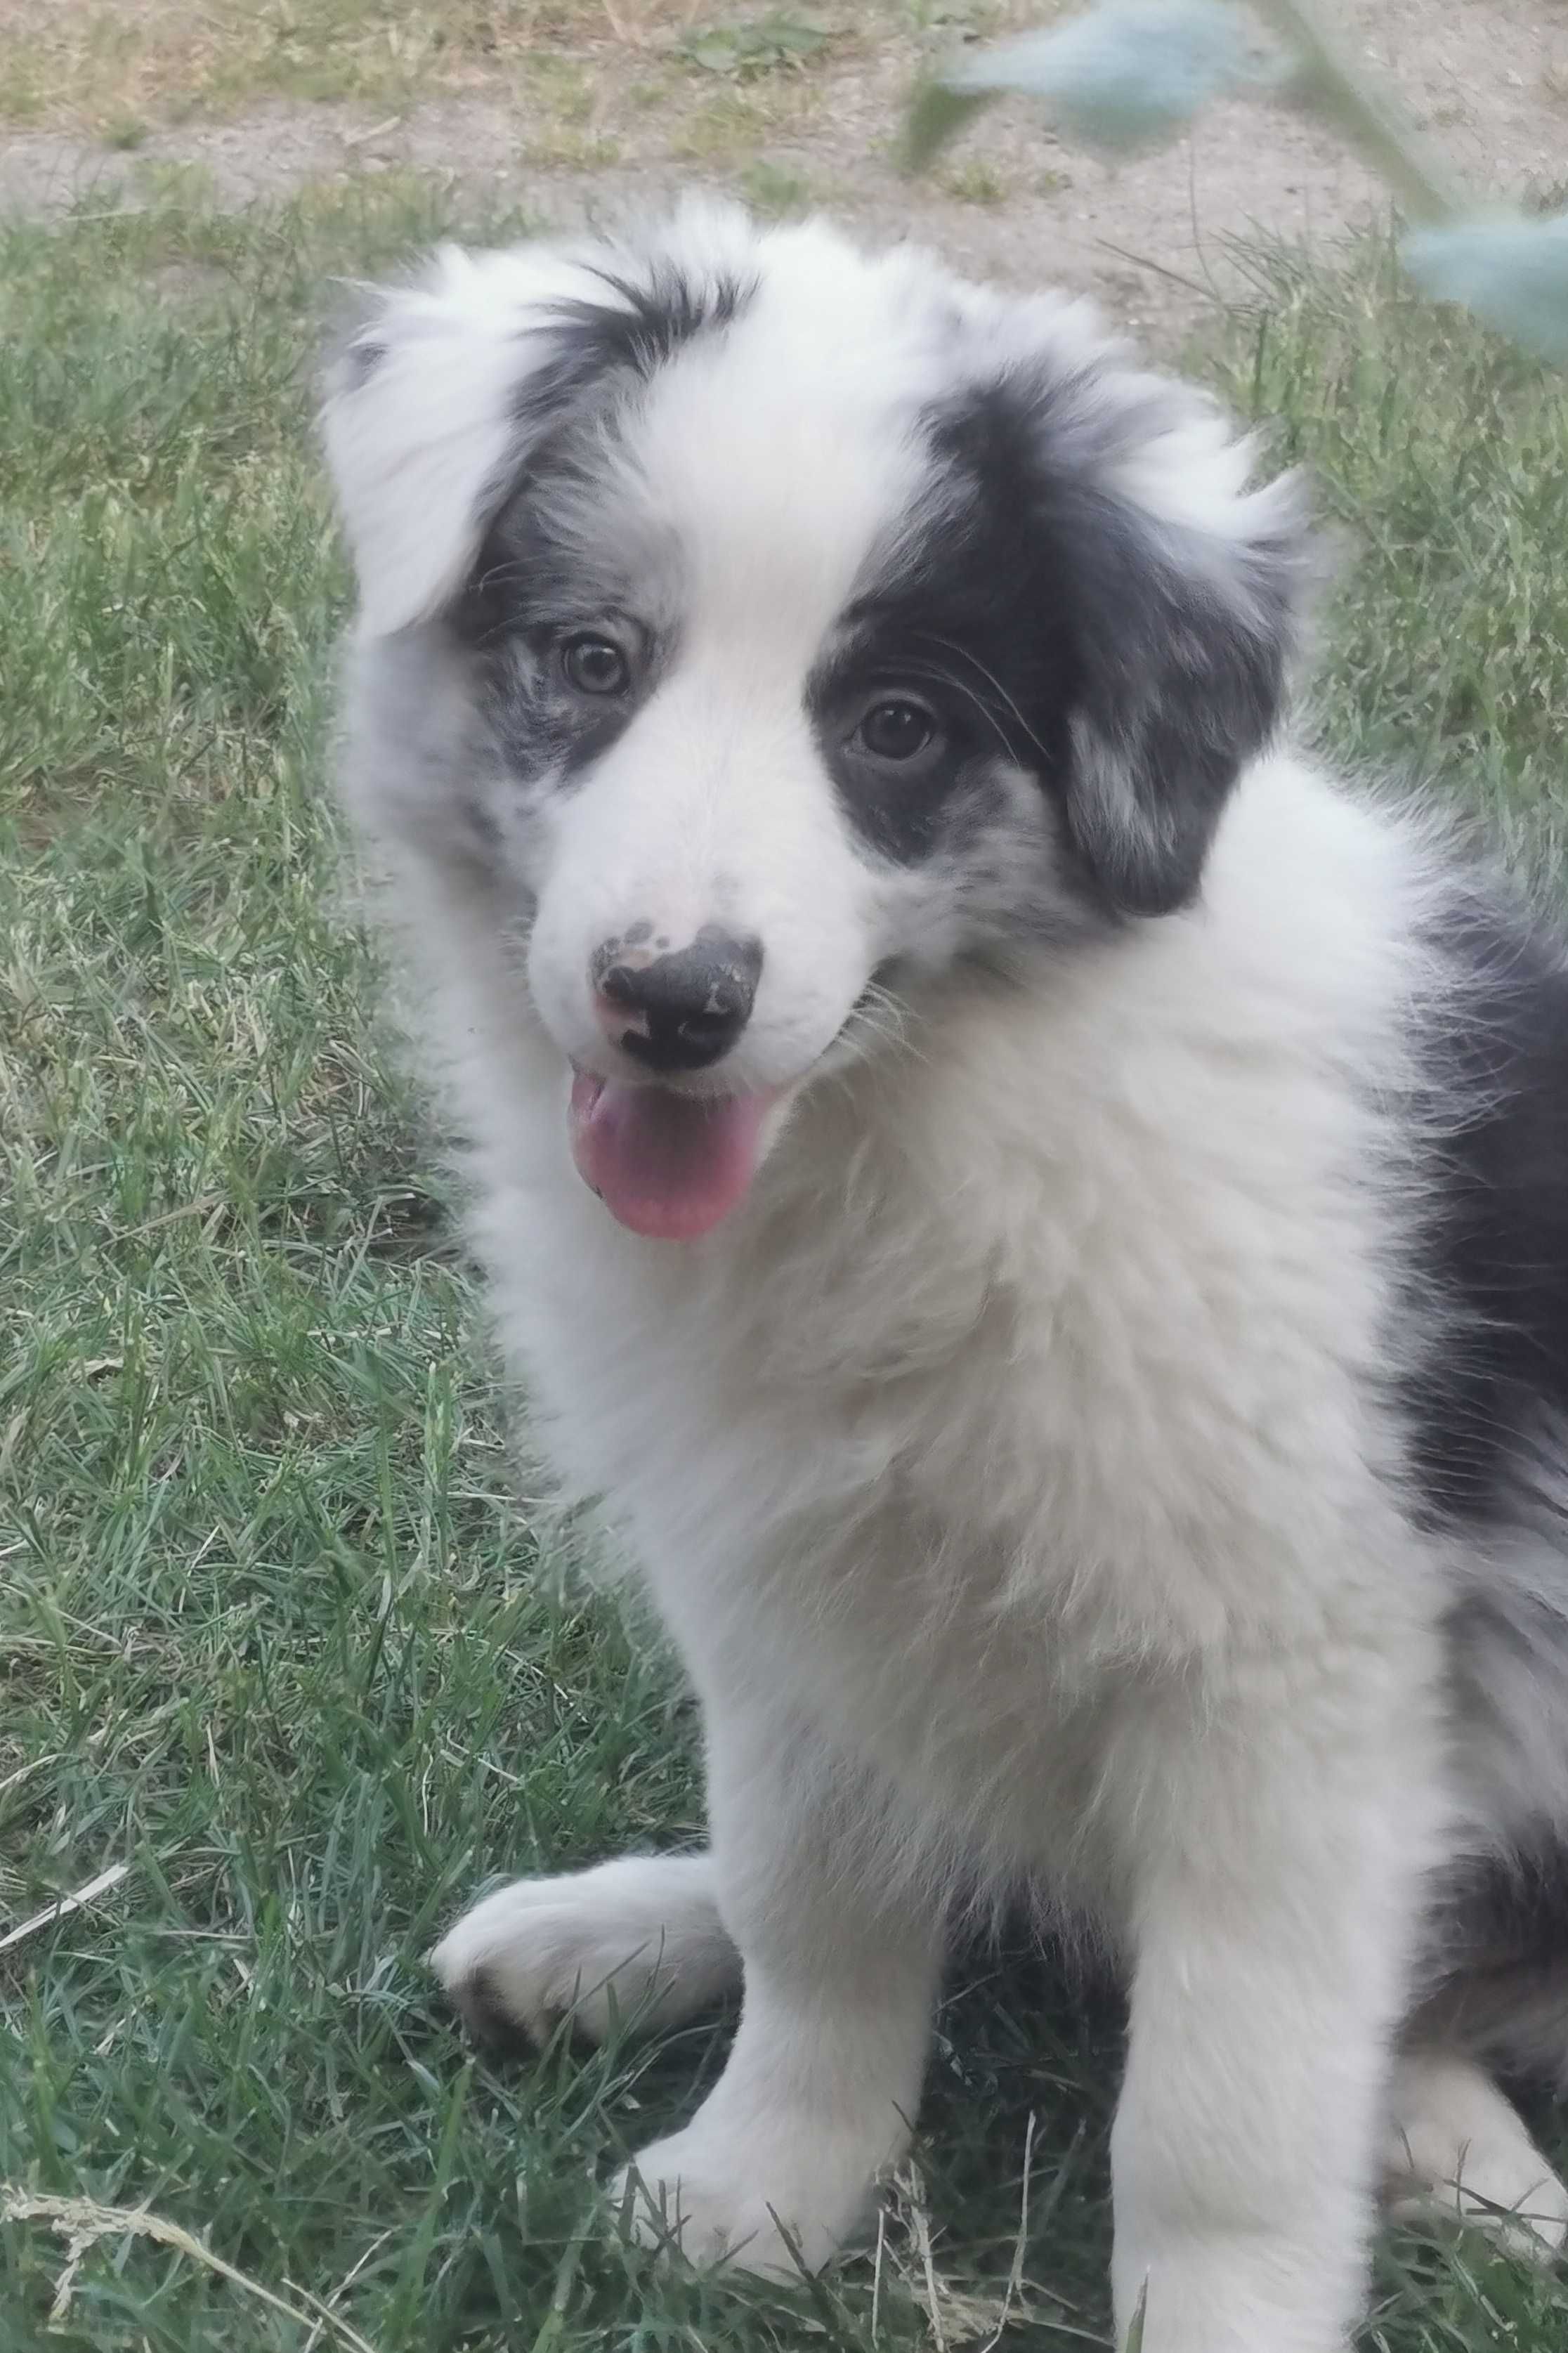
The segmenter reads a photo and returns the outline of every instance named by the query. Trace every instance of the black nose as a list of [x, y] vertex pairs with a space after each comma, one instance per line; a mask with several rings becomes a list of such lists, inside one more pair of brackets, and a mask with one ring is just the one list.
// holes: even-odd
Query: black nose
[[592, 964], [599, 1017], [607, 1033], [629, 1057], [658, 1071], [694, 1071], [717, 1061], [735, 1044], [750, 1016], [763, 964], [761, 942], [742, 941], [710, 924], [685, 948], [657, 955], [609, 941], [596, 952]]

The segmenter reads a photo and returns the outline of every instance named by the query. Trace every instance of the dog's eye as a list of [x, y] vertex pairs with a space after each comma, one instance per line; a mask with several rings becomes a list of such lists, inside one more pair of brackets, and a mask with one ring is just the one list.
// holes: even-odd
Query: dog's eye
[[625, 653], [611, 640], [594, 634], [581, 634], [567, 639], [559, 649], [560, 667], [568, 683], [579, 693], [596, 696], [616, 695], [625, 691], [630, 681], [630, 669]]
[[863, 716], [853, 739], [860, 748], [878, 760], [900, 763], [913, 758], [931, 744], [939, 731], [934, 716], [924, 705], [906, 698], [891, 698], [873, 705]]

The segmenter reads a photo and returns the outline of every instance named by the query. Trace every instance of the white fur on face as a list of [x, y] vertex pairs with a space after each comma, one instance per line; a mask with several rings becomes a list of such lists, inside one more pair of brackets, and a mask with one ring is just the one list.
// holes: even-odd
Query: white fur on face
[[[1079, 305], [1005, 300], [950, 280], [910, 253], [868, 260], [817, 227], [754, 235], [731, 215], [694, 207], [649, 254], [448, 257], [432, 285], [390, 300], [363, 334], [328, 411], [328, 439], [363, 580], [363, 664], [405, 669], [409, 636], [444, 723], [427, 722], [413, 791], [405, 745], [356, 762], [359, 795], [376, 826], [487, 865], [497, 924], [527, 934], [530, 1000], [565, 1060], [614, 1073], [590, 980], [597, 950], [632, 931], [680, 947], [711, 925], [758, 944], [762, 976], [747, 1031], [714, 1083], [737, 1092], [793, 1086], [814, 1070], [886, 965], [922, 970], [1095, 918], [1096, 896], [1063, 848], [1075, 821], [1057, 786], [1073, 744], [1084, 839], [1103, 846], [1112, 894], [1142, 854], [1172, 860], [1172, 892], [1184, 892], [1183, 830], [1201, 845], [1213, 817], [1138, 807], [1131, 728], [1062, 706], [1073, 628], [1128, 625], [1121, 583], [1136, 533], [1187, 536], [1163, 562], [1190, 564], [1207, 613], [1230, 573], [1240, 628], [1265, 631], [1246, 567], [1285, 516], [1245, 487], [1246, 456], [1204, 405], [1122, 366]], [[833, 751], [856, 713], [821, 708], [834, 664], [855, 661], [889, 689], [936, 694], [968, 746], [943, 798], [888, 776], [874, 815], [858, 812]], [[1058, 475], [1077, 479], [1116, 522], [1082, 592], [1045, 554], [1009, 544], [1036, 491], [1001, 445], [1035, 428], [985, 420], [987, 399], [1038, 411]], [[585, 729], [552, 698], [542, 642], [566, 627], [621, 630], [646, 653], [647, 675], [616, 726]], [[441, 616], [466, 563], [500, 618], [484, 622], [482, 662]], [[1174, 736], [1223, 781], [1236, 764], [1210, 712]], [[1152, 664], [1137, 664], [1140, 693], [1157, 724], [1163, 692]], [[1013, 654], [997, 646], [990, 607], [1010, 608]]]
[[764, 957], [754, 1013], [724, 1075], [736, 1092], [798, 1082], [836, 1039], [879, 958], [877, 881], [851, 849], [801, 709], [801, 673], [787, 662], [747, 661], [720, 633], [717, 644], [685, 656], [579, 794], [563, 796], [549, 815], [549, 846], [529, 945], [528, 974], [533, 1001], [561, 1051], [582, 1068], [613, 1067], [613, 1053], [591, 1013], [589, 978], [592, 955], [604, 941], [647, 924], [656, 935], [683, 944], [710, 924], [761, 941]]
[[[809, 725], [809, 677], [887, 526], [921, 487], [910, 382], [868, 343], [853, 278], [824, 297], [819, 269], [809, 267], [767, 279], [743, 316], [721, 336], [697, 342], [658, 374], [625, 431], [601, 530], [641, 510], [648, 540], [663, 536], [677, 582], [668, 670], [622, 736], [552, 813], [528, 964], [534, 999], [557, 1041], [576, 1062], [602, 1066], [607, 1050], [587, 1007], [584, 976], [598, 943], [640, 923], [679, 944], [711, 923], [760, 941], [764, 957], [756, 1010], [725, 1081], [739, 1090], [798, 1082], [834, 1041], [878, 964], [891, 949], [887, 880], [857, 849]], [[916, 352], [914, 379], [936, 380]]]

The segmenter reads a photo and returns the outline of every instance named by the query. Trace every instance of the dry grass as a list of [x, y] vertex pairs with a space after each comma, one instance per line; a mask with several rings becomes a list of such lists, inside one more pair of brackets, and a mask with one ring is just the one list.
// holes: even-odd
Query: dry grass
[[922, 10], [904, 0], [800, 10], [712, 0], [0, 0], [0, 116], [27, 126], [85, 131], [127, 145], [146, 127], [230, 113], [258, 100], [351, 100], [391, 110], [430, 97], [536, 97], [540, 72], [572, 68], [610, 92], [654, 70], [669, 80], [672, 102], [725, 87], [731, 77], [690, 56], [692, 37], [714, 33], [721, 59], [727, 37], [760, 23], [820, 30], [826, 37], [802, 54], [737, 47], [738, 80], [795, 80], [858, 45], [862, 17], [920, 36]]
[[435, 5], [399, 5], [394, 0], [8, 0], [0, 15], [0, 105], [15, 120], [94, 129], [226, 110], [263, 95], [398, 103], [417, 91], [446, 95], [509, 85], [539, 50], [583, 52], [654, 37], [656, 16], [677, 26], [688, 14], [689, 0], [656, 7], [647, 0], [614, 0], [613, 13], [599, 0], [438, 0]]

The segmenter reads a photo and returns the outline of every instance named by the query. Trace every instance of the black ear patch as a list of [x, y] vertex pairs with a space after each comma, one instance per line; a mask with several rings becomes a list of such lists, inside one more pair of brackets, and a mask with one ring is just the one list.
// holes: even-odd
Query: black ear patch
[[512, 402], [514, 455], [486, 503], [485, 529], [470, 578], [449, 615], [460, 634], [479, 642], [505, 636], [521, 594], [531, 589], [534, 602], [547, 601], [557, 583], [549, 539], [532, 527], [540, 492], [552, 478], [584, 480], [601, 456], [591, 421], [613, 407], [618, 388], [647, 381], [692, 341], [727, 325], [743, 311], [752, 287], [723, 273], [696, 280], [666, 263], [655, 263], [641, 280], [598, 266], [591, 273], [605, 287], [605, 301], [577, 298], [552, 303], [531, 332], [540, 333], [545, 353], [520, 378]]
[[1163, 392], [1088, 370], [1068, 377], [1026, 369], [973, 391], [932, 419], [932, 444], [945, 483], [927, 563], [954, 607], [943, 632], [985, 661], [1042, 757], [1022, 754], [1058, 808], [1079, 886], [1109, 913], [1152, 915], [1171, 912], [1194, 897], [1223, 805], [1243, 765], [1266, 744], [1280, 714], [1310, 545], [1302, 504], [1290, 480], [1219, 504], [1213, 530], [1156, 514], [1124, 487], [1127, 464], [1191, 418], [1194, 396], [1174, 384]]
[[544, 322], [550, 335], [550, 355], [520, 383], [516, 410], [518, 421], [531, 438], [549, 429], [598, 385], [618, 376], [647, 380], [701, 334], [727, 326], [742, 312], [752, 291], [752, 286], [724, 273], [696, 280], [667, 263], [655, 262], [643, 279], [597, 266], [592, 273], [605, 286], [606, 301], [568, 300], [551, 305]]
[[1194, 896], [1221, 809], [1242, 766], [1268, 743], [1281, 712], [1305, 554], [1305, 533], [1291, 497], [1268, 500], [1264, 528], [1231, 538], [1159, 520], [1110, 493], [1084, 486], [1065, 493], [1054, 517], [1077, 680], [1064, 806], [1067, 830], [1086, 868], [1114, 908], [1143, 916], [1169, 913]]

